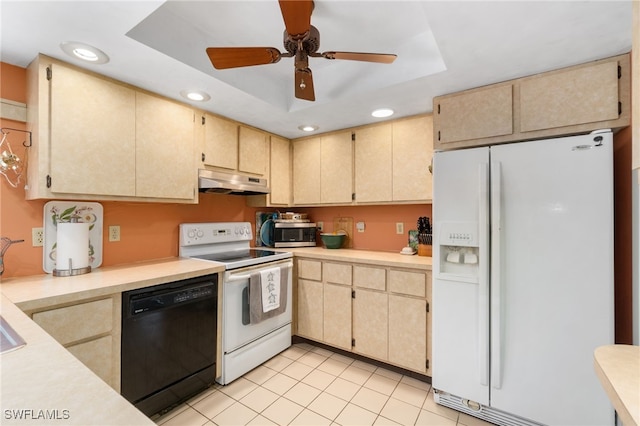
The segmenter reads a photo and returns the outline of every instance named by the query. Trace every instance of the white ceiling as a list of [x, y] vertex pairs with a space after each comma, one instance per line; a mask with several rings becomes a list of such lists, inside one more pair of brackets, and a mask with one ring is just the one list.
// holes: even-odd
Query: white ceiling
[[[353, 51], [397, 54], [398, 58], [392, 65], [310, 58], [316, 94], [315, 103], [293, 98], [293, 58], [283, 58], [276, 64], [215, 71], [205, 53], [206, 46], [269, 46], [284, 51], [282, 44], [283, 22], [276, 0], [246, 1], [14, 1], [0, 0], [0, 60], [25, 68], [39, 52], [183, 102], [179, 92], [185, 89], [204, 90], [212, 96], [210, 100], [195, 106], [289, 138], [305, 136], [297, 127], [302, 124], [316, 124], [323, 132], [375, 122], [369, 113], [376, 107], [391, 107], [397, 112], [393, 118], [429, 112], [435, 96], [624, 53], [631, 50], [631, 1], [470, 1], [367, 1], [317, 0], [311, 21], [320, 31], [320, 51]], [[112, 59], [105, 65], [88, 65], [67, 56], [59, 46], [64, 41], [86, 42], [106, 52]]]

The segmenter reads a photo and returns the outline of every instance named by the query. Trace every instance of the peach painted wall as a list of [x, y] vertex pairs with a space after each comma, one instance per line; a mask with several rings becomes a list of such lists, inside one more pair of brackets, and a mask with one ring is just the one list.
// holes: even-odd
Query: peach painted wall
[[[213, 194], [200, 194], [200, 201], [198, 205], [120, 202], [105, 201], [101, 202], [104, 212], [103, 266], [107, 266], [177, 256], [178, 252], [178, 224], [185, 222], [227, 221], [249, 221], [255, 225], [255, 211], [275, 211], [271, 209], [258, 209], [246, 206], [244, 197]], [[25, 239], [24, 243], [12, 245], [5, 255], [5, 271], [2, 278], [42, 274], [42, 247], [31, 247], [31, 228], [43, 226], [43, 208], [48, 200], [25, 201], [23, 188], [13, 188], [0, 176], [0, 235], [15, 239]], [[431, 205], [402, 205], [394, 206], [339, 207], [295, 209], [310, 214], [313, 220], [323, 220], [330, 232], [334, 217], [352, 217], [355, 222], [364, 221], [367, 227], [365, 233], [354, 235], [354, 248], [387, 251], [399, 251], [406, 243], [407, 235], [395, 235], [395, 222], [403, 222], [406, 230], [415, 228], [417, 217], [431, 214]], [[20, 102], [26, 102], [26, 69], [0, 62], [0, 97]], [[106, 236], [109, 225], [119, 225], [121, 229], [121, 242], [108, 242]], [[23, 133], [12, 133], [9, 140], [13, 149], [20, 146], [25, 137]], [[8, 120], [0, 120], [0, 126], [25, 129], [25, 124]]]

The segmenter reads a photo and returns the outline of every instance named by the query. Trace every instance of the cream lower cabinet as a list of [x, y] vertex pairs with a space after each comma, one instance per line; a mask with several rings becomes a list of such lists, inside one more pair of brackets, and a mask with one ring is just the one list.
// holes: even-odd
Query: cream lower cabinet
[[120, 385], [121, 295], [117, 294], [110, 297], [89, 301], [82, 301], [72, 305], [59, 306], [30, 313], [34, 321], [82, 362], [97, 375], [118, 392]]
[[298, 258], [296, 262], [298, 270], [297, 279], [297, 335], [423, 374], [431, 375], [429, 362], [431, 350], [430, 321], [431, 278], [428, 271], [379, 267], [348, 262], [323, 261], [309, 258]]

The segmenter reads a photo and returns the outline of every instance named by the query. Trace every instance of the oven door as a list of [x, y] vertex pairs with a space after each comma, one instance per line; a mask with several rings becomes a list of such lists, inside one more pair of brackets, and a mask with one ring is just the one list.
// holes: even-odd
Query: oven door
[[[228, 271], [224, 274], [223, 290], [222, 297], [223, 301], [222, 314], [222, 341], [223, 353], [227, 354], [262, 337], [273, 331], [291, 323], [292, 317], [292, 270], [293, 264], [292, 259], [282, 261], [265, 263], [260, 265]], [[286, 265], [287, 275], [287, 290], [286, 307], [283, 313], [254, 324], [248, 322], [249, 312], [249, 301], [248, 294], [249, 282], [251, 274], [261, 270]]]

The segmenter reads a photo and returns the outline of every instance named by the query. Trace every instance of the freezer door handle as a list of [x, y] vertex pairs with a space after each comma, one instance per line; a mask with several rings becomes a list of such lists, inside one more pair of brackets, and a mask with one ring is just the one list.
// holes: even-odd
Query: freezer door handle
[[488, 163], [484, 162], [479, 164], [479, 189], [479, 215], [478, 219], [479, 243], [479, 272], [478, 281], [479, 285], [478, 290], [478, 319], [479, 365], [480, 381], [481, 385], [487, 386], [489, 381], [489, 276], [488, 272], [489, 228], [489, 172]]
[[502, 254], [501, 247], [502, 213], [502, 180], [501, 163], [497, 161], [492, 161], [491, 166], [491, 269], [490, 287], [491, 307], [491, 386], [496, 389], [501, 389], [502, 369], [502, 347], [501, 342], [502, 332], [501, 309], [501, 258]]

